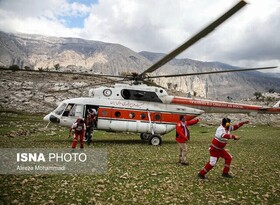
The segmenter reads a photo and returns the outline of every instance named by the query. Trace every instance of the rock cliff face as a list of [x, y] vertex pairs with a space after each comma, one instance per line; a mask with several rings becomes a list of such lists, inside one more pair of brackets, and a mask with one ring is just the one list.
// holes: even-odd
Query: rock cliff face
[[[145, 52], [137, 53], [121, 45], [73, 38], [67, 38], [49, 37], [37, 35], [17, 34], [9, 34], [0, 32], [0, 66], [7, 67], [15, 64], [22, 68], [27, 67], [31, 69], [55, 69], [79, 72], [98, 73], [118, 75], [122, 73], [133, 72], [141, 73], [165, 54]], [[225, 100], [229, 98], [238, 99], [252, 97], [255, 92], [263, 92], [272, 88], [276, 91], [280, 91], [280, 83], [279, 79], [267, 75], [256, 71], [249, 72], [210, 75], [170, 78], [164, 78], [156, 79], [155, 82], [162, 86], [178, 91], [202, 97]], [[151, 75], [176, 74], [219, 70], [234, 69], [232, 66], [216, 62], [202, 62], [189, 59], [174, 59]]]
[[72, 76], [41, 73], [19, 72], [14, 72], [2, 70], [0, 69], [1, 80], [0, 83], [0, 108], [5, 110], [9, 110], [22, 111], [34, 113], [47, 113], [53, 110], [57, 107], [58, 103], [66, 99], [85, 96], [88, 96], [88, 86], [90, 86], [92, 82], [99, 83], [107, 82], [103, 79], [95, 78], [91, 76]]

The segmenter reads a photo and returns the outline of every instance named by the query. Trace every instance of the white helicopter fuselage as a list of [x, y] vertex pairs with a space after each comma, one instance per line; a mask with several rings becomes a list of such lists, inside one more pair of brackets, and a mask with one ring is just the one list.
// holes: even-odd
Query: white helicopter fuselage
[[76, 98], [65, 100], [51, 113], [44, 117], [44, 120], [60, 124], [60, 125], [69, 127], [74, 123], [77, 118], [81, 118], [85, 119], [88, 108], [95, 108], [98, 112], [97, 119], [97, 129], [109, 131], [116, 131], [161, 134], [172, 131], [182, 115], [186, 116], [188, 121], [204, 113], [241, 113], [254, 114], [258, 113], [279, 114], [280, 112], [279, 102], [273, 107], [264, 107], [256, 105], [248, 105], [229, 102], [205, 100], [190, 98], [171, 96], [163, 89], [158, 87], [142, 85], [129, 85], [117, 84], [113, 87], [100, 87], [89, 91], [90, 97], [80, 98]]

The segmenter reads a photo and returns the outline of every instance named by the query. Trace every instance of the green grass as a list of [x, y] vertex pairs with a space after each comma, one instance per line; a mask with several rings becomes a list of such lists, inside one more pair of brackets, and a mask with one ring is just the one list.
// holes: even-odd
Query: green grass
[[[233, 133], [242, 137], [240, 141], [230, 141], [227, 147], [233, 156], [231, 171], [236, 177], [232, 179], [225, 179], [220, 176], [224, 163], [222, 158], [208, 175], [209, 181], [202, 181], [197, 179], [196, 174], [205, 164], [209, 158], [208, 147], [216, 127], [203, 127], [196, 125], [191, 127], [191, 140], [188, 145], [188, 152], [187, 156], [190, 166], [181, 166], [176, 164], [178, 148], [174, 138], [174, 132], [164, 136], [162, 146], [155, 147], [141, 141], [138, 134], [130, 133], [109, 133], [98, 131], [94, 133], [94, 144], [85, 149], [106, 148], [108, 152], [108, 169], [105, 174], [95, 175], [59, 175], [0, 175], [0, 204], [280, 204], [280, 182], [279, 178], [280, 172], [280, 127], [274, 127], [246, 125]], [[65, 148], [71, 146], [71, 139], [66, 139], [68, 129], [51, 125], [48, 130], [44, 130], [46, 123], [41, 120], [43, 116], [1, 112], [0, 117], [0, 148]]]

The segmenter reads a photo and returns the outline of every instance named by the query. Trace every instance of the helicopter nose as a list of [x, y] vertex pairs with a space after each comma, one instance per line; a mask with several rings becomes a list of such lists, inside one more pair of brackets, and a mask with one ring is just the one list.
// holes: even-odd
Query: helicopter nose
[[50, 120], [50, 114], [46, 115], [43, 119], [45, 121], [49, 122]]
[[51, 114], [46, 115], [43, 119], [45, 121], [56, 123], [60, 123], [60, 119], [55, 116]]

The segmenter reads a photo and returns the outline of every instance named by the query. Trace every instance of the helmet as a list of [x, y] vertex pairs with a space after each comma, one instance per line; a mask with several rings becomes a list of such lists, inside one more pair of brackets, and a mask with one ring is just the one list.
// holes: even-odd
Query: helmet
[[223, 118], [222, 121], [222, 125], [227, 125], [228, 122], [228, 127], [231, 121], [229, 118]]

